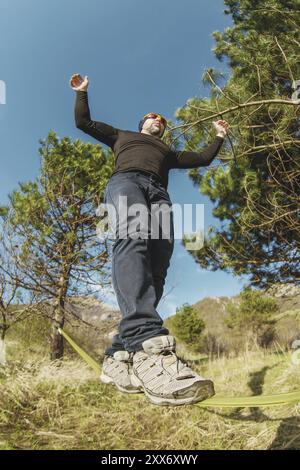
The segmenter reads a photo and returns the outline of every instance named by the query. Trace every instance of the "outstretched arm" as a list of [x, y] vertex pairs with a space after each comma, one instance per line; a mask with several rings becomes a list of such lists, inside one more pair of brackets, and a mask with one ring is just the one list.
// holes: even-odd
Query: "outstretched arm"
[[88, 79], [87, 75], [84, 79], [78, 74], [71, 76], [70, 85], [76, 91], [75, 112], [75, 119], [76, 127], [103, 143], [109, 146], [113, 149], [115, 143], [118, 137], [118, 129], [103, 122], [91, 120], [87, 91], [88, 85]]
[[175, 152], [171, 152], [170, 157], [170, 168], [176, 168], [187, 169], [208, 166], [213, 160], [218, 153], [222, 145], [228, 129], [229, 127], [228, 122], [220, 120], [213, 123], [216, 130], [217, 130], [217, 134], [213, 142], [209, 145], [201, 152], [183, 151]]

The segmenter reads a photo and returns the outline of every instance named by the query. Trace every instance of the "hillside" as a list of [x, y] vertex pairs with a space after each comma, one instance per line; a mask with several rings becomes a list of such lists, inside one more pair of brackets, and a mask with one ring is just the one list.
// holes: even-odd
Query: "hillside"
[[[201, 409], [195, 406], [169, 407], [158, 407], [147, 402], [143, 394], [132, 396], [119, 392], [113, 386], [101, 384], [93, 370], [67, 347], [64, 361], [50, 364], [46, 345], [40, 342], [41, 337], [34, 330], [34, 325], [27, 325], [29, 335], [24, 337], [24, 329], [8, 337], [8, 366], [0, 369], [0, 449], [163, 449], [300, 449], [300, 430], [299, 407], [295, 405], [263, 408], [226, 409], [216, 408]], [[242, 351], [238, 357], [229, 359], [223, 358], [212, 360], [190, 355], [183, 346], [179, 345], [180, 354], [197, 372], [214, 379], [217, 394], [228, 396], [271, 394], [298, 390], [300, 386], [299, 365], [293, 364], [290, 357], [279, 350], [276, 354], [268, 354], [262, 351]]]
[[[220, 353], [225, 352], [227, 353], [239, 351], [241, 338], [235, 336], [234, 332], [226, 326], [225, 321], [228, 316], [226, 308], [229, 302], [239, 303], [240, 299], [239, 295], [232, 297], [207, 297], [192, 305], [198, 314], [200, 319], [204, 320], [206, 326], [203, 334], [209, 336], [210, 340], [216, 344], [215, 349]], [[285, 348], [289, 348], [295, 339], [300, 339], [300, 287], [293, 285], [277, 285], [264, 292], [264, 295], [276, 299], [278, 307], [276, 330], [276, 342]], [[173, 315], [166, 322], [169, 328], [172, 329], [172, 321]]]
[[[132, 396], [119, 392], [112, 386], [102, 384], [93, 370], [66, 344], [64, 360], [50, 363], [49, 358], [49, 322], [40, 317], [32, 317], [9, 330], [7, 337], [7, 367], [0, 367], [0, 449], [166, 449], [300, 449], [300, 428], [299, 405], [289, 405], [261, 408], [212, 408], [202, 409], [196, 406], [168, 407], [158, 407], [149, 403], [143, 394]], [[184, 344], [178, 342], [178, 355], [199, 373], [214, 380], [217, 394], [225, 396], [245, 396], [291, 392], [300, 389], [299, 361], [292, 360], [293, 351], [287, 352], [277, 342], [271, 352], [257, 348], [250, 349], [245, 345], [233, 356], [208, 357], [190, 352]], [[93, 299], [76, 298], [68, 306], [68, 319], [65, 328], [74, 339], [101, 364], [104, 350], [120, 318], [119, 312]], [[226, 303], [230, 298], [204, 298], [194, 306], [211, 330], [222, 335]], [[283, 293], [277, 290], [272, 294], [278, 296], [281, 312], [293, 311], [299, 307], [299, 292], [294, 290]], [[294, 321], [297, 316], [286, 315], [279, 322]]]
[[[120, 311], [94, 298], [86, 298], [80, 297], [71, 299], [67, 307], [69, 312], [73, 312], [68, 317], [72, 325], [71, 319], [73, 315], [80, 318], [89, 324], [95, 326], [94, 330], [84, 325], [79, 326], [74, 329], [70, 324], [71, 332], [88, 341], [90, 347], [94, 348], [95, 342], [97, 342], [96, 352], [101, 353], [101, 349], [105, 347], [110, 341], [112, 337], [117, 331], [117, 327], [121, 317]], [[277, 335], [276, 340], [283, 345], [289, 347], [294, 339], [300, 337], [300, 315], [290, 315], [290, 313], [300, 311], [300, 287], [293, 285], [275, 285], [264, 293], [276, 299], [279, 308], [278, 312]], [[229, 351], [233, 341], [233, 332], [227, 328], [224, 321], [228, 315], [226, 311], [226, 306], [230, 301], [239, 302], [239, 295], [232, 297], [206, 297], [193, 305], [200, 318], [204, 320], [206, 327], [204, 334], [208, 333], [219, 341], [220, 345], [220, 353], [223, 345]], [[172, 315], [167, 319], [166, 324], [171, 327], [172, 319]]]

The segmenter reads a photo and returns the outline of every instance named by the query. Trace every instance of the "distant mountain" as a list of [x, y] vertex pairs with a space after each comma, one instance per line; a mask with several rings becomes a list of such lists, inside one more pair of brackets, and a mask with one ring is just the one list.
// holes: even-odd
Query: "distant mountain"
[[100, 326], [104, 322], [117, 322], [121, 319], [121, 315], [119, 310], [113, 309], [110, 305], [106, 304], [94, 297], [73, 297], [69, 298], [66, 306], [67, 310], [86, 322], [96, 326]]
[[[226, 326], [225, 320], [228, 315], [226, 307], [229, 302], [234, 302], [239, 303], [241, 297], [238, 295], [231, 297], [222, 296], [218, 297], [206, 297], [191, 306], [198, 312], [199, 318], [205, 322], [205, 329], [202, 334], [209, 336], [210, 340], [219, 345], [220, 351], [229, 351], [235, 347], [234, 342], [239, 347], [239, 342], [235, 337], [234, 331], [230, 329]], [[289, 347], [294, 339], [300, 339], [300, 287], [294, 284], [277, 284], [264, 291], [265, 295], [276, 299], [279, 309], [277, 315], [277, 322], [276, 327], [277, 341], [281, 344]], [[167, 327], [172, 329], [172, 320], [174, 315], [166, 319]]]
[[[109, 305], [93, 297], [73, 297], [68, 299], [67, 306], [67, 310], [71, 315], [79, 318], [93, 327], [93, 334], [89, 328], [83, 328], [84, 322], [77, 331], [84, 333], [85, 340], [90, 340], [90, 345], [101, 344], [108, 345], [113, 337], [117, 332], [118, 325], [121, 319], [121, 314], [119, 310], [113, 308]], [[279, 308], [278, 314], [279, 316], [277, 325], [278, 341], [284, 344], [289, 344], [296, 337], [300, 336], [300, 315], [296, 312], [300, 311], [300, 286], [290, 285], [275, 285], [264, 291], [266, 295], [276, 298]], [[227, 296], [213, 297], [206, 297], [192, 305], [198, 313], [200, 318], [204, 320], [206, 327], [204, 333], [213, 336], [220, 345], [220, 350], [224, 349], [229, 350], [233, 342], [233, 331], [229, 330], [225, 323], [225, 319], [228, 314], [226, 310], [226, 306], [230, 301], [239, 302], [240, 297], [238, 295], [231, 297]], [[172, 322], [172, 316], [166, 320], [167, 328]], [[297, 313], [297, 315], [289, 315], [292, 313]]]

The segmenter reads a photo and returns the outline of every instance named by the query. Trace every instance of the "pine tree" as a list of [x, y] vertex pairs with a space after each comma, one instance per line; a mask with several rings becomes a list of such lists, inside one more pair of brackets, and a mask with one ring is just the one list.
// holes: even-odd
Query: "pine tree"
[[244, 289], [240, 295], [240, 302], [237, 304], [233, 301], [227, 304], [226, 309], [229, 313], [229, 316], [227, 317], [225, 322], [229, 328], [236, 329], [251, 340], [257, 341], [258, 345], [267, 347], [273, 340], [275, 336], [275, 327], [276, 321], [274, 314], [280, 309], [275, 298], [263, 296], [265, 295], [259, 291], [255, 291], [248, 287]]
[[193, 308], [193, 307], [186, 303], [180, 309], [176, 309], [176, 314], [171, 319], [170, 324], [174, 330], [175, 336], [179, 339], [183, 341], [193, 350], [198, 351], [202, 344], [202, 333], [205, 328], [205, 324], [203, 320], [199, 317], [197, 313]]
[[106, 282], [106, 268], [109, 258], [108, 240], [99, 240], [97, 233], [97, 210], [103, 199], [103, 191], [113, 167], [113, 157], [111, 151], [108, 156], [98, 144], [83, 143], [79, 140], [73, 142], [67, 137], [59, 140], [52, 130], [45, 140], [40, 140], [41, 170], [40, 176], [36, 180], [18, 184], [19, 188], [10, 195], [10, 203], [7, 212], [3, 211], [6, 224], [6, 247], [10, 254], [14, 264], [14, 272], [9, 273], [13, 280], [17, 278], [20, 287], [35, 294], [38, 299], [49, 303], [52, 309], [51, 359], [57, 359], [63, 356], [63, 340], [57, 329], [64, 327], [66, 304], [66, 300], [68, 296], [92, 293]]
[[[232, 15], [233, 25], [222, 32], [212, 33], [216, 41], [215, 55], [222, 63], [225, 59], [232, 73], [227, 81], [223, 73], [210, 69], [206, 70], [202, 80], [210, 86], [210, 98], [192, 98], [187, 101], [187, 106], [177, 110], [177, 118], [184, 123], [175, 129], [173, 142], [184, 132], [185, 150], [199, 150], [199, 142], [206, 143], [214, 138], [210, 120], [226, 119], [231, 127], [219, 157], [209, 168], [189, 170], [189, 175], [194, 184], [214, 203], [213, 215], [221, 221], [221, 228], [209, 227], [204, 246], [200, 251], [191, 251], [193, 258], [204, 268], [214, 270], [221, 269], [238, 275], [249, 274], [250, 284], [264, 288], [276, 282], [299, 282], [300, 254], [299, 250], [300, 230], [299, 207], [300, 181], [300, 161], [299, 94], [300, 66], [299, 57], [300, 35], [299, 0], [225, 0], [227, 14]], [[186, 236], [183, 241], [184, 246], [189, 240]]]

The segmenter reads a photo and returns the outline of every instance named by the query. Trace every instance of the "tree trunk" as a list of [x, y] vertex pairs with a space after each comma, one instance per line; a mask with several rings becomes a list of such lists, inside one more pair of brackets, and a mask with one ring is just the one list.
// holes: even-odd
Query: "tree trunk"
[[[65, 316], [65, 302], [67, 294], [69, 282], [69, 278], [71, 270], [71, 263], [66, 262], [60, 276], [58, 286], [57, 297], [57, 301], [52, 322], [51, 345], [51, 352], [50, 354], [51, 360], [62, 359], [64, 352], [64, 340], [61, 334], [59, 333], [58, 328], [63, 328], [64, 324]], [[74, 248], [73, 245], [69, 247], [68, 253], [64, 253], [65, 256], [67, 256], [69, 251], [72, 254]]]
[[[64, 324], [65, 316], [65, 303], [68, 287], [69, 279], [71, 268], [71, 264], [66, 264], [64, 269], [61, 274], [59, 281], [57, 296], [57, 306], [56, 304], [52, 323], [51, 346], [51, 360], [61, 359], [63, 357], [64, 349], [64, 340], [61, 334], [59, 333], [58, 328], [63, 328]], [[71, 249], [72, 252], [72, 246]]]
[[6, 352], [5, 335], [5, 330], [1, 329], [0, 332], [0, 365], [5, 366], [6, 364]]
[[52, 325], [51, 338], [51, 352], [50, 354], [51, 360], [61, 359], [63, 357], [64, 349], [64, 341], [62, 335], [59, 333], [58, 328], [63, 328], [64, 324], [64, 313], [63, 306], [58, 305], [55, 309], [53, 321]]

